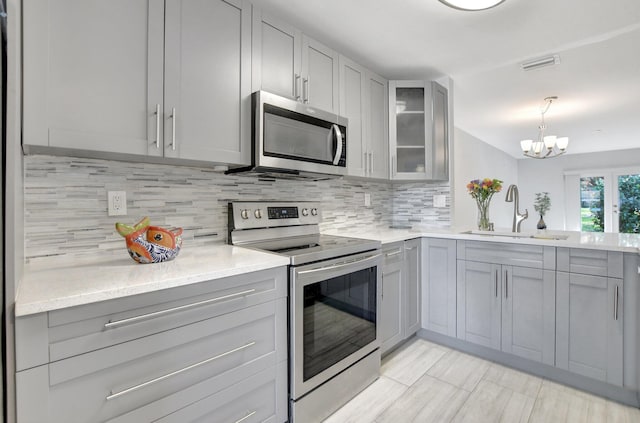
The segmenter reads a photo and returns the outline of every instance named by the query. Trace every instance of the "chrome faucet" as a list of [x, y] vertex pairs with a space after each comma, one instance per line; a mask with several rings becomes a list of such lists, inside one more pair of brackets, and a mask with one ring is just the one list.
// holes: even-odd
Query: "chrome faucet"
[[524, 214], [519, 213], [519, 194], [517, 186], [515, 184], [511, 184], [507, 190], [505, 201], [508, 202], [514, 202], [514, 212], [512, 228], [512, 232], [520, 232], [520, 226], [523, 220], [528, 219], [528, 211], [526, 208]]

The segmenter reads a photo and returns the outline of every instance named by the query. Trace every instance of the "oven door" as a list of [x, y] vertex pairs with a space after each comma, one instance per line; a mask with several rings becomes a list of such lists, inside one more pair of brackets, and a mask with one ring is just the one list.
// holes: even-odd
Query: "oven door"
[[381, 301], [380, 292], [382, 260], [378, 250], [298, 267], [292, 267], [290, 271], [290, 300], [291, 390], [292, 399], [296, 400], [378, 348], [380, 344], [380, 331], [378, 307]]

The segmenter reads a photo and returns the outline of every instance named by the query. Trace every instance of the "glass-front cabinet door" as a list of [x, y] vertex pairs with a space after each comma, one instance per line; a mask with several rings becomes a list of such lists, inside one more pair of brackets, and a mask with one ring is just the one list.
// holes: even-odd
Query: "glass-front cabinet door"
[[[435, 83], [420, 81], [389, 81], [389, 135], [391, 179], [398, 180], [417, 180], [448, 179], [448, 120], [446, 95], [446, 90]], [[433, 89], [437, 89], [438, 96], [433, 96]]]

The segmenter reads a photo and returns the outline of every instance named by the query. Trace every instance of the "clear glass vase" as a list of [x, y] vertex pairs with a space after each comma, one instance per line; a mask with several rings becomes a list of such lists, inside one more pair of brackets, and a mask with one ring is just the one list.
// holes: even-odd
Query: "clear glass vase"
[[489, 216], [489, 212], [490, 198], [484, 200], [477, 200], [478, 214], [477, 218], [478, 230], [483, 231], [488, 231], [492, 230]]

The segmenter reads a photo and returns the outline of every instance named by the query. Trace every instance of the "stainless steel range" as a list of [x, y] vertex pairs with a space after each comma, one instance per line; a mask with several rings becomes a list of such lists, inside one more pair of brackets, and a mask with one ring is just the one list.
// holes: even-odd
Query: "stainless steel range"
[[321, 421], [379, 377], [380, 359], [380, 327], [378, 319], [382, 262], [379, 242], [355, 238], [323, 235], [318, 232], [321, 216], [320, 203], [312, 202], [229, 202], [229, 244], [276, 253], [290, 258], [289, 275], [289, 365], [290, 423], [312, 423]]

